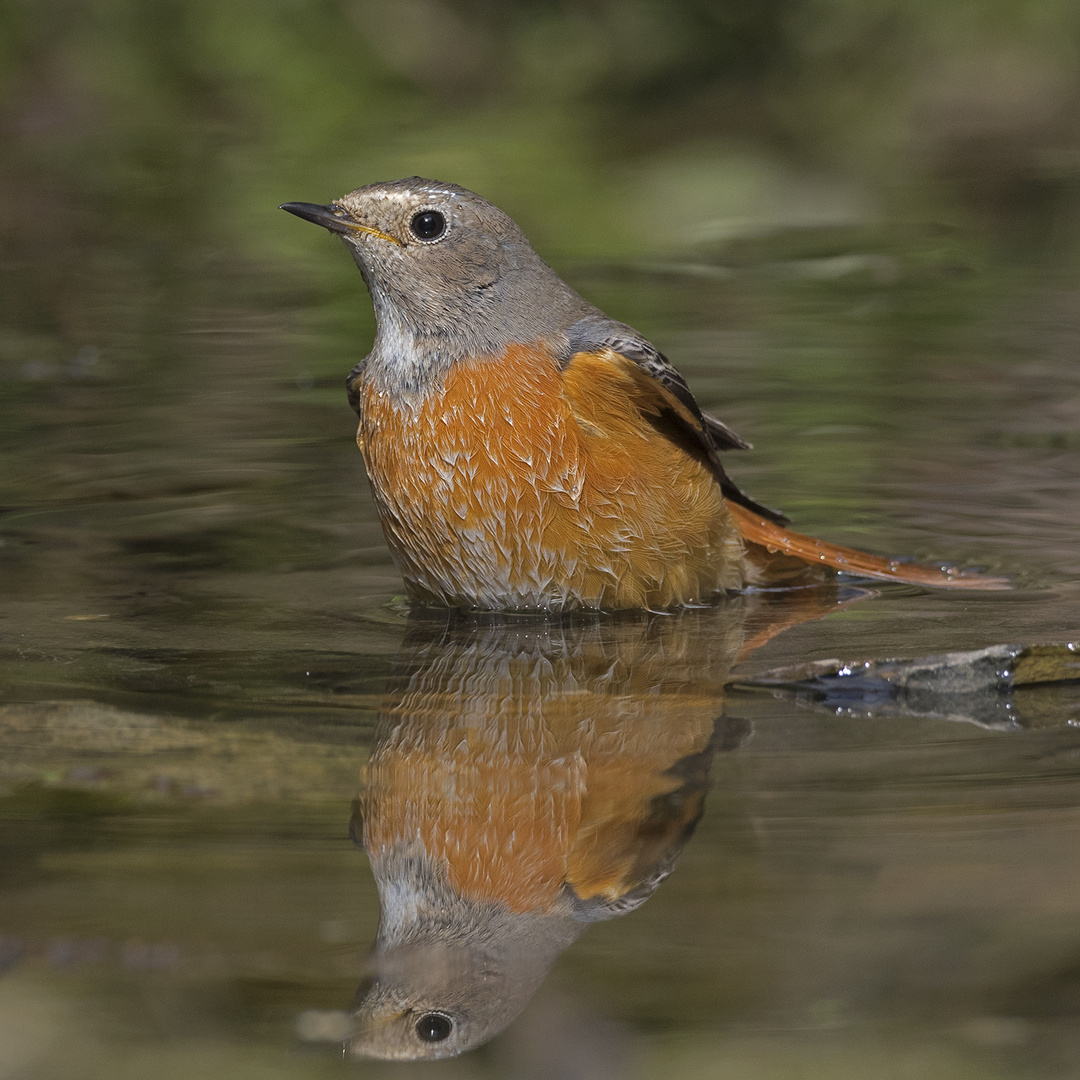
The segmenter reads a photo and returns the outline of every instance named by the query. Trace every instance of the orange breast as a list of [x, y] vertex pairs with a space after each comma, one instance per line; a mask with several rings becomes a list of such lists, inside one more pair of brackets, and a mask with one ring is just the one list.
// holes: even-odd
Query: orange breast
[[706, 466], [656, 429], [643, 414], [648, 387], [602, 354], [579, 354], [563, 372], [544, 348], [512, 347], [504, 355], [454, 367], [441, 387], [413, 400], [393, 399], [371, 382], [363, 388], [359, 439], [389, 544], [413, 597], [451, 606], [503, 609], [668, 607], [698, 601], [742, 584], [743, 547], [717, 484]]
[[[390, 687], [367, 769], [361, 801], [365, 850], [377, 861], [396, 848], [418, 848], [437, 866], [454, 892], [474, 900], [495, 901], [512, 911], [551, 911], [568, 883], [582, 899], [618, 900], [646, 881], [680, 844], [701, 803], [679, 766], [710, 746], [726, 676], [741, 638], [741, 625], [721, 618], [706, 625], [672, 618], [658, 628], [646, 623], [587, 629], [567, 640], [505, 629], [424, 644], [411, 658], [417, 670]], [[701, 643], [719, 623], [724, 631], [710, 649]], [[706, 649], [711, 662], [701, 668]]]

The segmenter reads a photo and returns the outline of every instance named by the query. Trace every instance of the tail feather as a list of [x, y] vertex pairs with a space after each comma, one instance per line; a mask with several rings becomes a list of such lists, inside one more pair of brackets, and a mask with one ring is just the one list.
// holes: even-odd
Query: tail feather
[[901, 562], [833, 544], [793, 531], [767, 519], [749, 509], [729, 500], [728, 504], [743, 538], [750, 543], [760, 545], [770, 552], [792, 556], [810, 565], [824, 565], [846, 573], [877, 579], [929, 586], [978, 590], [1007, 590], [1012, 587], [1006, 578], [963, 574], [957, 571]]

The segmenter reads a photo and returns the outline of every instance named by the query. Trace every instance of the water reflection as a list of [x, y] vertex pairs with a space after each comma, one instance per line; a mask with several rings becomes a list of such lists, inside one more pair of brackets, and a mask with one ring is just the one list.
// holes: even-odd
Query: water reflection
[[714, 750], [738, 745], [750, 728], [721, 716], [724, 684], [738, 658], [783, 627], [834, 610], [841, 598], [823, 586], [794, 592], [782, 603], [764, 596], [733, 598], [725, 607], [666, 616], [472, 619], [460, 616], [415, 620], [389, 687], [353, 822], [353, 836], [367, 851], [379, 891], [381, 917], [368, 980], [358, 993], [349, 1049], [356, 1054], [399, 1059], [448, 1057], [479, 1045], [506, 1027], [523, 1009], [557, 957], [593, 922], [625, 914], [643, 903], [671, 872], [703, 809]]

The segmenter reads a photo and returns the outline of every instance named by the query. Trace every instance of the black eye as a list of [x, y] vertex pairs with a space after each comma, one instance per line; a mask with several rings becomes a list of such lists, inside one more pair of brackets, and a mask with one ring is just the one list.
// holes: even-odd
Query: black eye
[[410, 221], [410, 230], [418, 239], [428, 241], [437, 239], [445, 232], [446, 224], [444, 216], [436, 210], [425, 210], [415, 215]]
[[447, 1017], [439, 1013], [428, 1013], [420, 1017], [415, 1026], [418, 1037], [423, 1041], [429, 1043], [441, 1042], [448, 1038], [452, 1031], [452, 1021]]

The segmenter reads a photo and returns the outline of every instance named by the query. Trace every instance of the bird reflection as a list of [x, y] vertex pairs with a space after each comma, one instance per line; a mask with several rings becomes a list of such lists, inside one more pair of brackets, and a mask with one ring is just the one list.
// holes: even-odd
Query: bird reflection
[[506, 1027], [522, 1011], [556, 958], [593, 922], [624, 914], [644, 902], [666, 877], [701, 815], [714, 751], [738, 743], [746, 732], [721, 718], [723, 688], [731, 667], [746, 649], [786, 625], [836, 609], [837, 597], [824, 586], [780, 607], [764, 598], [735, 597], [724, 607], [665, 616], [472, 618], [453, 614], [414, 619], [388, 689], [353, 821], [353, 836], [369, 855], [382, 911], [368, 979], [359, 989], [347, 1049], [354, 1054], [395, 1059], [445, 1058], [478, 1046]]

